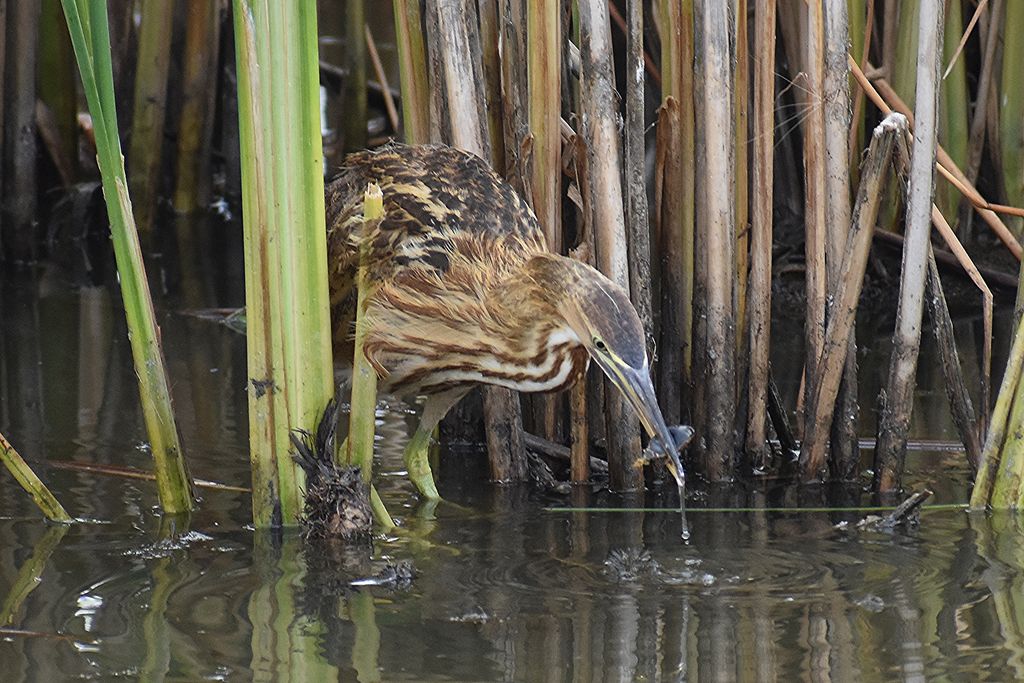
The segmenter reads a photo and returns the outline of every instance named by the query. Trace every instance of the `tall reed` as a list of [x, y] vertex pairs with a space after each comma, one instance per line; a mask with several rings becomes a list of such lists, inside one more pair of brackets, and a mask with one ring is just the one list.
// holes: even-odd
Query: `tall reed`
[[94, 128], [98, 160], [111, 231], [136, 374], [138, 379], [144, 419], [154, 459], [161, 507], [168, 513], [186, 512], [192, 509], [192, 485], [183, 456], [175, 423], [160, 340], [131, 205], [117, 125], [106, 3], [99, 0], [62, 0], [66, 18]]
[[250, 452], [253, 470], [253, 514], [257, 528], [297, 524], [302, 507], [302, 472], [290, 455], [290, 430], [301, 428], [312, 431], [334, 389], [327, 282], [323, 164], [319, 108], [319, 80], [315, 5], [311, 2], [279, 3], [268, 0], [234, 0], [235, 44], [238, 69], [239, 125], [242, 151], [243, 217], [245, 244]]
[[922, 0], [919, 20], [915, 132], [911, 161], [906, 220], [906, 234], [897, 324], [894, 335], [885, 402], [879, 419], [875, 461], [875, 487], [882, 492], [897, 491], [901, 485], [904, 455], [912, 405], [912, 395], [919, 351], [924, 292], [927, 272], [927, 258], [937, 137], [939, 84], [938, 79], [942, 52], [938, 41], [942, 20], [942, 0]]

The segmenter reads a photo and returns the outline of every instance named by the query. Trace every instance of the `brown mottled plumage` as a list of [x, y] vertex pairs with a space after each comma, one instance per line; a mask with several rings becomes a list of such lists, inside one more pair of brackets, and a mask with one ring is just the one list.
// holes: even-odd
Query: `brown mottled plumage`
[[[377, 287], [368, 301], [365, 352], [380, 376], [382, 389], [396, 394], [430, 396], [420, 428], [430, 430], [456, 400], [475, 384], [488, 383], [523, 391], [552, 391], [568, 387], [584, 373], [591, 356], [634, 404], [650, 433], [668, 434], [651, 389], [642, 326], [625, 292], [597, 271], [577, 261], [548, 252], [538, 222], [526, 203], [477, 156], [440, 145], [410, 146], [393, 144], [379, 150], [351, 155], [327, 189], [328, 263], [336, 356], [350, 357], [356, 292], [354, 286], [360, 241], [366, 239], [370, 281]], [[363, 192], [371, 181], [381, 186], [384, 204], [384, 220], [363, 229]], [[671, 456], [682, 478], [674, 448]]]

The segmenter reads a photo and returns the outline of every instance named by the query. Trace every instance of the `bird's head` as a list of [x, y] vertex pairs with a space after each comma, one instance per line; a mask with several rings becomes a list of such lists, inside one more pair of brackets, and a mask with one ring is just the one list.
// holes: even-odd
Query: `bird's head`
[[[592, 359], [625, 398], [638, 415], [646, 431], [652, 438], [652, 451], [666, 457], [669, 468], [679, 486], [683, 485], [684, 471], [677, 451], [682, 446], [666, 425], [652, 384], [644, 331], [638, 315], [624, 290], [596, 270], [579, 262], [558, 257], [564, 270], [560, 279], [556, 305], [559, 314], [574, 332]], [[684, 440], [693, 434], [685, 427]]]

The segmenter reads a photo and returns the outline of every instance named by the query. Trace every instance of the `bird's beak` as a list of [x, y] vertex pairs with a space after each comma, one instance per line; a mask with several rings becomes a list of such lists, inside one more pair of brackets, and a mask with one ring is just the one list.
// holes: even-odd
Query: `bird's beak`
[[621, 391], [637, 414], [648, 434], [652, 437], [651, 450], [666, 457], [666, 463], [678, 486], [682, 489], [685, 479], [685, 473], [678, 452], [692, 436], [692, 429], [688, 429], [683, 443], [678, 443], [664, 420], [651, 380], [647, 362], [639, 370], [622, 363], [600, 359], [598, 363], [615, 386]]

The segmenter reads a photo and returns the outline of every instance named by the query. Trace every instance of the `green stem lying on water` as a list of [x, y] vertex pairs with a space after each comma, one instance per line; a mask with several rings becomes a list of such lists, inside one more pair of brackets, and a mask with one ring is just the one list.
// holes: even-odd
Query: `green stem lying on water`
[[94, 128], [98, 160], [107, 208], [135, 368], [139, 383], [144, 419], [154, 458], [161, 508], [167, 513], [180, 513], [193, 509], [192, 485], [183, 456], [175, 423], [160, 340], [129, 196], [117, 125], [106, 3], [98, 0], [62, 0]]
[[70, 516], [9, 442], [0, 433], [0, 459], [19, 483], [32, 497], [40, 509], [49, 520], [60, 522], [68, 522], [73, 520]]

